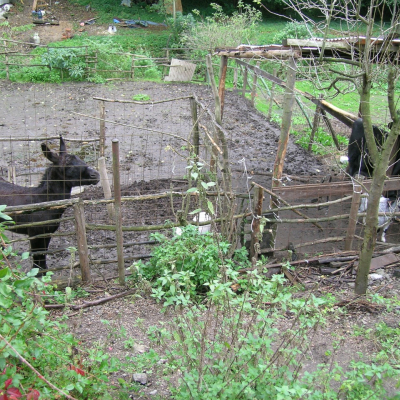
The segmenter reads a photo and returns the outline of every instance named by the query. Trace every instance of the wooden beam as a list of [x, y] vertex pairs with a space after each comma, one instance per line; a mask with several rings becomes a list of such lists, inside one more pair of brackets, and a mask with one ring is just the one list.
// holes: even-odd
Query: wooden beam
[[215, 49], [214, 55], [231, 57], [244, 58], [249, 58], [260, 57], [266, 59], [280, 59], [278, 60], [294, 58], [296, 59], [301, 57], [301, 51], [297, 50], [252, 50], [248, 51], [234, 50], [219, 49]]
[[[352, 194], [354, 186], [351, 181], [345, 182], [335, 182], [334, 184], [331, 182], [315, 184], [297, 185], [271, 188], [273, 192], [282, 197], [289, 202], [304, 199], [315, 198], [332, 195], [333, 196], [343, 196]], [[384, 191], [391, 190], [400, 190], [400, 177], [387, 179], [384, 184]], [[368, 190], [369, 190], [372, 180], [366, 180], [361, 183]]]
[[283, 40], [282, 44], [285, 46], [311, 47], [321, 48], [325, 42], [325, 49], [337, 49], [350, 50], [351, 47], [348, 41], [343, 40], [334, 42], [332, 41], [308, 39], [288, 39]]

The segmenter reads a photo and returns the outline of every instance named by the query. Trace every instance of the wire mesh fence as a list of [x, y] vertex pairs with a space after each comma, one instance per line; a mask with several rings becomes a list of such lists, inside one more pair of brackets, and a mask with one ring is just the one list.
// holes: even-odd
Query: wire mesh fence
[[[221, 232], [221, 224], [227, 223], [224, 234], [231, 235], [232, 242], [244, 244], [250, 240], [254, 220], [258, 217], [254, 213], [253, 191], [247, 192], [252, 181], [270, 189], [271, 174], [251, 175], [250, 170], [237, 167], [238, 155], [242, 149], [238, 142], [255, 130], [250, 123], [236, 130], [231, 128], [238, 120], [238, 115], [226, 115], [228, 124], [218, 127], [213, 116], [213, 104], [201, 91], [201, 87], [183, 91], [181, 86], [155, 85], [144, 82], [105, 86], [96, 86], [95, 92], [90, 85], [66, 84], [56, 88], [51, 85], [27, 85], [21, 88], [24, 94], [22, 101], [12, 96], [12, 92], [4, 91], [3, 108], [10, 111], [2, 116], [0, 137], [3, 141], [1, 175], [7, 180], [9, 167], [15, 166], [16, 183], [23, 185], [37, 185], [47, 164], [40, 150], [40, 142], [46, 141], [55, 148], [60, 133], [66, 138], [69, 151], [77, 154], [96, 169], [101, 152], [101, 131], [105, 134], [104, 153], [108, 181], [113, 189], [111, 139], [118, 139], [120, 148], [120, 172], [122, 191], [122, 217], [125, 266], [129, 266], [135, 259], [149, 257], [154, 240], [150, 233], [157, 232], [173, 235], [172, 225], [194, 223], [191, 212], [197, 209], [210, 212], [210, 202], [214, 213], [210, 223]], [[328, 252], [343, 247], [343, 238], [346, 234], [350, 204], [348, 200], [340, 204], [314, 208], [304, 211], [311, 218], [347, 215], [341, 219], [317, 222], [323, 229], [312, 223], [297, 220], [305, 219], [288, 210], [271, 215], [285, 222], [278, 224], [275, 248], [286, 252], [292, 242], [297, 253]], [[116, 275], [116, 231], [104, 200], [104, 192], [100, 186], [86, 188], [78, 196], [85, 201], [85, 218], [90, 261], [92, 270], [101, 275]], [[77, 256], [73, 249], [79, 247], [74, 234], [76, 229], [73, 220], [65, 220], [55, 234], [50, 246], [49, 262], [50, 268], [69, 267], [73, 264], [71, 250], [76, 262]], [[246, 150], [257, 166], [267, 155], [259, 148], [260, 142]], [[221, 130], [227, 140], [229, 151], [228, 164], [223, 157], [223, 149], [217, 134], [217, 129]], [[326, 197], [316, 196], [303, 201], [309, 205], [316, 205], [312, 201], [326, 202]], [[269, 214], [269, 195], [266, 191], [262, 214]], [[267, 255], [272, 246], [266, 240], [261, 247]], [[225, 101], [236, 104], [237, 98], [232, 92]], [[75, 214], [70, 207], [62, 216], [67, 219]], [[320, 183], [322, 176], [302, 177]], [[228, 169], [232, 170], [231, 187], [227, 182]], [[200, 178], [194, 179], [192, 173], [197, 167]], [[248, 224], [241, 224], [243, 216], [247, 216]], [[17, 109], [22, 118], [14, 118]], [[192, 93], [197, 90], [202, 94], [196, 97]], [[299, 181], [293, 180], [284, 184], [291, 185]], [[273, 159], [273, 146], [268, 151]], [[199, 139], [194, 139], [198, 128]], [[198, 113], [195, 117], [193, 103]], [[299, 204], [290, 199], [289, 204]], [[296, 222], [286, 221], [295, 218]]]

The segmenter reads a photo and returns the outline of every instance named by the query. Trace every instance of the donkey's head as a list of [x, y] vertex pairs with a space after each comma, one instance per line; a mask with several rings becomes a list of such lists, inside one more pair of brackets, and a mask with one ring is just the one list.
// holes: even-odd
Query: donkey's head
[[76, 186], [96, 184], [100, 181], [100, 176], [98, 172], [89, 166], [82, 160], [78, 156], [67, 153], [65, 142], [60, 135], [60, 149], [59, 154], [55, 153], [48, 148], [46, 144], [41, 145], [44, 156], [53, 163], [51, 180], [63, 183], [70, 187]]

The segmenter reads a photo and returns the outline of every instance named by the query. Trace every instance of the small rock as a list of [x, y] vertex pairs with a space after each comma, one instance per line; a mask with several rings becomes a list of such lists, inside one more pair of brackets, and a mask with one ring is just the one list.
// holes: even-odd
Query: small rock
[[369, 275], [369, 281], [373, 282], [374, 281], [378, 281], [383, 279], [383, 275], [377, 274], [378, 273], [373, 273]]
[[152, 390], [154, 391], [149, 392], [149, 395], [153, 395], [157, 394], [157, 390]]
[[133, 347], [133, 350], [138, 353], [142, 354], [148, 352], [149, 350], [149, 348], [148, 347], [144, 345], [138, 344], [135, 343]]
[[381, 276], [385, 279], [389, 279], [390, 277], [388, 273], [383, 269], [379, 269], [375, 271], [376, 274], [383, 275]]
[[148, 381], [148, 379], [147, 374], [143, 373], [134, 373], [132, 377], [132, 380], [135, 382], [137, 382], [143, 385], [146, 385]]
[[160, 359], [157, 363], [158, 365], [165, 364], [166, 364], [168, 360], [166, 359]]

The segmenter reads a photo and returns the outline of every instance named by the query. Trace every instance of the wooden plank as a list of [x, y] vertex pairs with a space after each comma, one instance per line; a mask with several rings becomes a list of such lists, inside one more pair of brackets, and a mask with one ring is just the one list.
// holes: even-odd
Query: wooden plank
[[[316, 184], [296, 185], [284, 187], [280, 187], [272, 188], [272, 191], [276, 194], [282, 197], [287, 201], [295, 201], [305, 199], [322, 197], [323, 196], [341, 196], [353, 194], [353, 184], [350, 180], [346, 182], [331, 182]], [[400, 190], [400, 178], [397, 177], [386, 180], [384, 184], [384, 190]], [[361, 183], [368, 190], [371, 184], [372, 180], [366, 180]]]
[[337, 41], [334, 42], [330, 41], [306, 39], [288, 39], [283, 40], [283, 45], [286, 46], [310, 47], [315, 47], [320, 48], [324, 45], [324, 49], [336, 49], [349, 50], [351, 49], [350, 45], [347, 40]]
[[215, 49], [215, 55], [222, 56], [232, 57], [247, 58], [261, 57], [264, 59], [285, 59], [296, 58], [296, 59], [301, 57], [301, 51], [293, 50], [265, 50], [243, 51], [238, 50], [232, 51], [228, 50], [228, 51], [220, 49]]
[[372, 258], [370, 266], [370, 271], [373, 271], [380, 268], [384, 268], [386, 266], [391, 264], [396, 263], [399, 261], [399, 257], [397, 254], [391, 253], [389, 254], [383, 255], [378, 257]]

